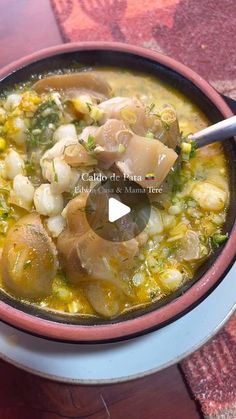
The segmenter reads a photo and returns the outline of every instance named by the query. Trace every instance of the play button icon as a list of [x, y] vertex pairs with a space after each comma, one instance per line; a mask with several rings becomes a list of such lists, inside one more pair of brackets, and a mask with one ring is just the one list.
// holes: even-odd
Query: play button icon
[[144, 189], [138, 184], [130, 180], [108, 178], [108, 179], [96, 185], [90, 192], [87, 198], [85, 212], [88, 223], [93, 231], [102, 238], [114, 242], [118, 242], [130, 240], [139, 235], [145, 228], [149, 220], [151, 207], [148, 195]]
[[116, 221], [126, 215], [130, 213], [131, 209], [131, 208], [121, 202], [117, 199], [113, 198], [109, 198], [108, 207], [108, 216], [109, 222], [113, 222]]

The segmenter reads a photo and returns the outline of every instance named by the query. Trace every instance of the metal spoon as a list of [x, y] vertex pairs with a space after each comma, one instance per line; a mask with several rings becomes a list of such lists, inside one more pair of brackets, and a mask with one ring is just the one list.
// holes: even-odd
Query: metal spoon
[[236, 116], [233, 116], [208, 127], [194, 134], [190, 135], [189, 134], [189, 139], [196, 142], [198, 147], [202, 147], [209, 144], [227, 139], [235, 135], [236, 135]]

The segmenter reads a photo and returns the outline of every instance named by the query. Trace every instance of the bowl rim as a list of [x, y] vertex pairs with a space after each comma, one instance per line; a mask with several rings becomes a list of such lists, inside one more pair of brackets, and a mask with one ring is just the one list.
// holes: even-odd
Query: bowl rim
[[[48, 338], [61, 341], [84, 343], [94, 343], [121, 340], [137, 336], [146, 332], [154, 329], [158, 326], [167, 322], [172, 318], [179, 316], [199, 301], [224, 277], [234, 260], [236, 252], [236, 226], [235, 222], [230, 236], [222, 251], [213, 264], [198, 281], [191, 286], [186, 292], [179, 297], [154, 311], [142, 315], [136, 318], [119, 322], [102, 325], [74, 325], [48, 320], [28, 314], [1, 301], [0, 302], [0, 320], [1, 320], [19, 329], [44, 338]], [[204, 95], [210, 99], [218, 110], [227, 118], [233, 115], [232, 111], [217, 91], [205, 80], [199, 75], [183, 64], [169, 57], [158, 52], [140, 47], [127, 44], [112, 42], [78, 42], [74, 43], [57, 45], [41, 50], [17, 60], [3, 67], [0, 71], [0, 82], [7, 76], [28, 65], [39, 60], [60, 54], [65, 53], [87, 50], [100, 50], [121, 52], [131, 54], [152, 60], [173, 70], [192, 82]]]

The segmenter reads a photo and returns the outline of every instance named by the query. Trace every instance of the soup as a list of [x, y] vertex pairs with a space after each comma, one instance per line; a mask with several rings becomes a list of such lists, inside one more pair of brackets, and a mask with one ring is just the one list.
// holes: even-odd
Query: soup
[[[95, 316], [113, 318], [123, 313], [165, 298], [191, 279], [199, 267], [227, 238], [222, 232], [229, 200], [228, 176], [225, 158], [221, 145], [217, 143], [198, 150], [187, 136], [207, 126], [208, 122], [199, 109], [177, 91], [150, 76], [124, 70], [100, 68], [86, 71], [52, 74], [35, 77], [26, 84], [17, 86], [10, 92], [5, 92], [0, 99], [0, 203], [1, 289], [27, 304], [37, 305], [43, 309], [81, 316]], [[145, 191], [150, 203], [149, 214], [145, 228], [137, 235], [135, 220], [131, 218], [124, 224], [121, 219], [111, 225], [122, 236], [122, 240], [107, 240], [91, 228], [86, 208], [89, 192], [98, 187], [103, 179], [109, 179], [113, 175], [134, 181]], [[98, 197], [92, 216], [94, 224], [100, 229], [101, 213], [106, 210], [102, 199]]]

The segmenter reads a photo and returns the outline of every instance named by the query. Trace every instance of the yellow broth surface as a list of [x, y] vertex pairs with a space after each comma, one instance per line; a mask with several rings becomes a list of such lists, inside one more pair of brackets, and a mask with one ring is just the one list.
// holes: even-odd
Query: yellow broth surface
[[[85, 316], [102, 314], [97, 305], [93, 305], [85, 291], [87, 283], [91, 283], [94, 288], [97, 300], [101, 297], [101, 304], [105, 305], [111, 313], [111, 317], [161, 299], [170, 294], [193, 277], [198, 268], [223, 240], [222, 232], [229, 200], [227, 167], [225, 157], [220, 144], [217, 143], [196, 151], [195, 156], [181, 163], [181, 166], [168, 176], [161, 195], [157, 198], [158, 204], [153, 206], [150, 224], [147, 228], [148, 240], [140, 248], [135, 265], [128, 277], [123, 276], [122, 280], [125, 284], [125, 292], [121, 292], [113, 283], [94, 278], [88, 275], [83, 275], [82, 281], [76, 284], [68, 280], [60, 265], [52, 285], [52, 292], [47, 297], [34, 300], [20, 298], [27, 304], [34, 304], [44, 309]], [[31, 89], [31, 82], [26, 85], [18, 87], [13, 93], [20, 93], [23, 98], [19, 104], [5, 107], [6, 97], [0, 100], [0, 248], [3, 247], [9, 229], [24, 215], [35, 210], [32, 204], [28, 209], [21, 208], [12, 196], [13, 180], [8, 178], [5, 161], [10, 148], [16, 150], [25, 162], [24, 174], [34, 181], [34, 186], [42, 183], [41, 174], [31, 166], [31, 162], [27, 161], [25, 146], [14, 140], [14, 135], [18, 133], [18, 128], [14, 125], [15, 118], [22, 118], [25, 122], [26, 129], [30, 126], [32, 117], [40, 105], [47, 100], [49, 93], [38, 95]], [[201, 111], [187, 98], [171, 87], [150, 76], [119, 69], [98, 69], [98, 73], [111, 85], [114, 96], [137, 97], [147, 107], [160, 107], [168, 103], [175, 108], [182, 137], [208, 126], [208, 121]], [[14, 295], [5, 285], [3, 280], [1, 286], [4, 291]], [[47, 217], [42, 216], [44, 226]], [[56, 237], [51, 239], [56, 243]]]

